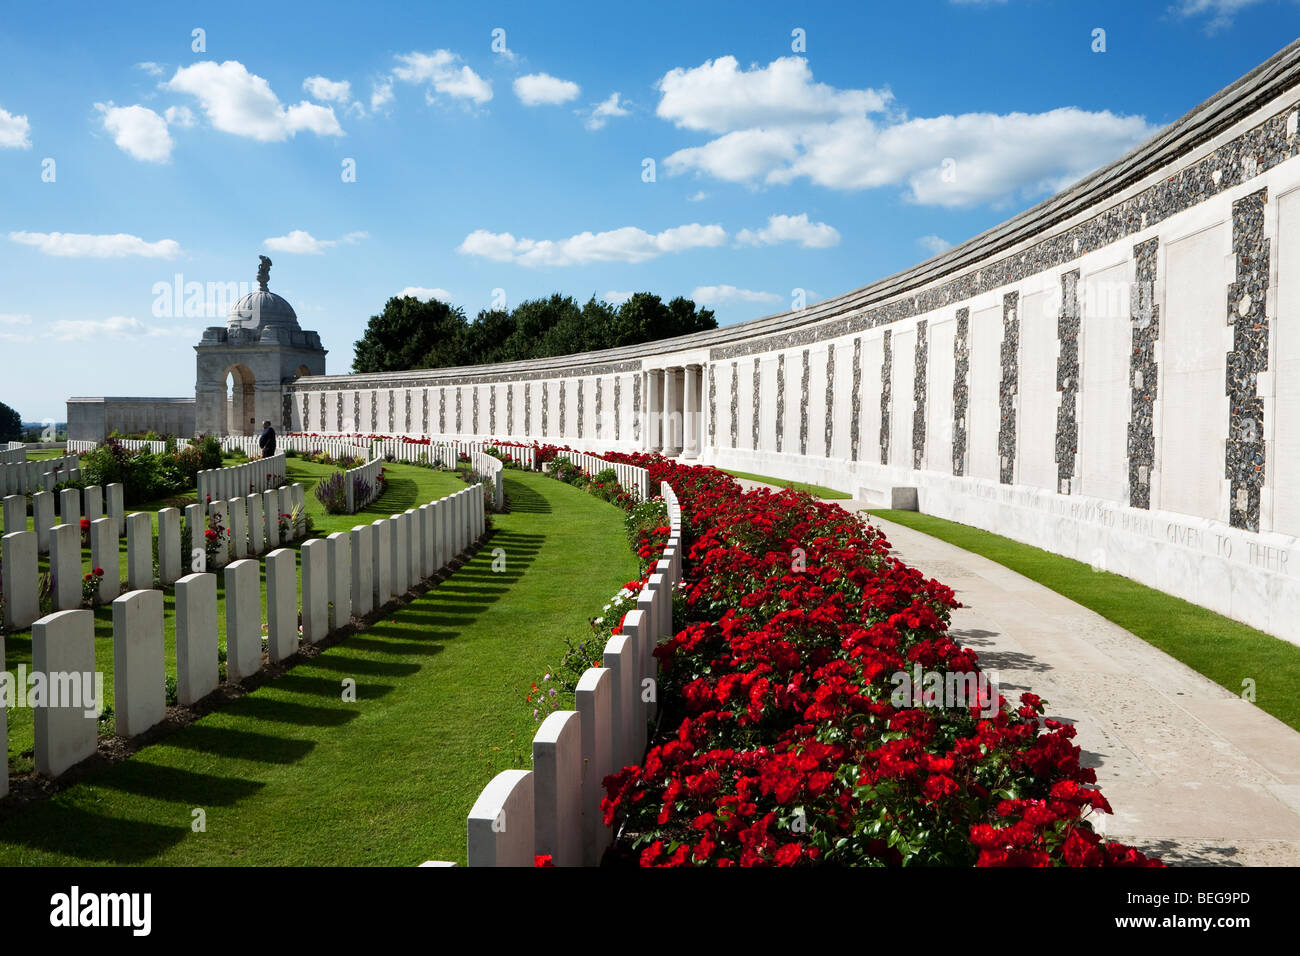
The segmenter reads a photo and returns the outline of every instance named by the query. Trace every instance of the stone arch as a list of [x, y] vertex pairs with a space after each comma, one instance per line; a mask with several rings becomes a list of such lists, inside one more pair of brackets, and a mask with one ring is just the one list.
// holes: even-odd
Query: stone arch
[[255, 384], [256, 378], [252, 370], [242, 363], [235, 363], [226, 368], [222, 380], [226, 395], [225, 434], [243, 436], [256, 434]]

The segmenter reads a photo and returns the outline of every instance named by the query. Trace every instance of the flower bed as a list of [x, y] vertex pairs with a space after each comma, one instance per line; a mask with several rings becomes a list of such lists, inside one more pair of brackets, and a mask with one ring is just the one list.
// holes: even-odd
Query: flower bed
[[1081, 767], [1072, 727], [1043, 717], [1044, 703], [1030, 692], [1009, 706], [979, 669], [975, 652], [957, 646], [946, 633], [954, 592], [888, 556], [888, 541], [861, 518], [797, 492], [743, 492], [722, 472], [644, 455], [606, 456], [650, 469], [652, 494], [662, 479], [676, 488], [687, 518], [687, 596], [674, 638], [660, 645], [662, 720], [643, 763], [606, 779], [605, 820], [622, 823], [621, 857], [643, 865], [1033, 865], [1122, 866], [1160, 865], [1130, 847], [1102, 841], [1091, 826], [1095, 813], [1111, 812], [1091, 769]]

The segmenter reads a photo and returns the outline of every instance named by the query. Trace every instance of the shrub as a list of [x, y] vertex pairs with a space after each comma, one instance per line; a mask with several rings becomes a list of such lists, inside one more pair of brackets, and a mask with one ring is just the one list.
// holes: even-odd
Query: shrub
[[317, 483], [314, 491], [315, 495], [329, 514], [340, 514], [347, 513], [347, 495], [346, 476], [343, 471], [338, 471]]

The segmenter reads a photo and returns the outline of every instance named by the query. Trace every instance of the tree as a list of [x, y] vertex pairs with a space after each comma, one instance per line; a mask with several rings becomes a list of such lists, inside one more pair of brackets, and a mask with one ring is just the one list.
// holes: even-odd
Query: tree
[[23, 432], [21, 418], [18, 412], [6, 404], [0, 401], [0, 441], [4, 442], [21, 440]]
[[362, 339], [355, 343], [354, 372], [378, 372], [449, 366], [463, 364], [468, 322], [462, 309], [435, 299], [424, 301], [409, 296], [389, 298], [381, 314], [371, 317]]

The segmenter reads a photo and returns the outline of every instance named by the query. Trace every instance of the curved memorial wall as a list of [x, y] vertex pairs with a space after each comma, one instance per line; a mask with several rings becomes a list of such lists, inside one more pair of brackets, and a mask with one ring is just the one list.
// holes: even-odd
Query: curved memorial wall
[[1299, 44], [1294, 44], [1121, 159], [1038, 206], [910, 270], [798, 311], [641, 346], [529, 362], [405, 373], [304, 377], [287, 388], [284, 424], [297, 431], [549, 441], [583, 449], [654, 450], [711, 464], [829, 485], [880, 504], [914, 498], [919, 510], [986, 529], [1123, 574], [1300, 643], [1300, 590], [1300, 227]]

